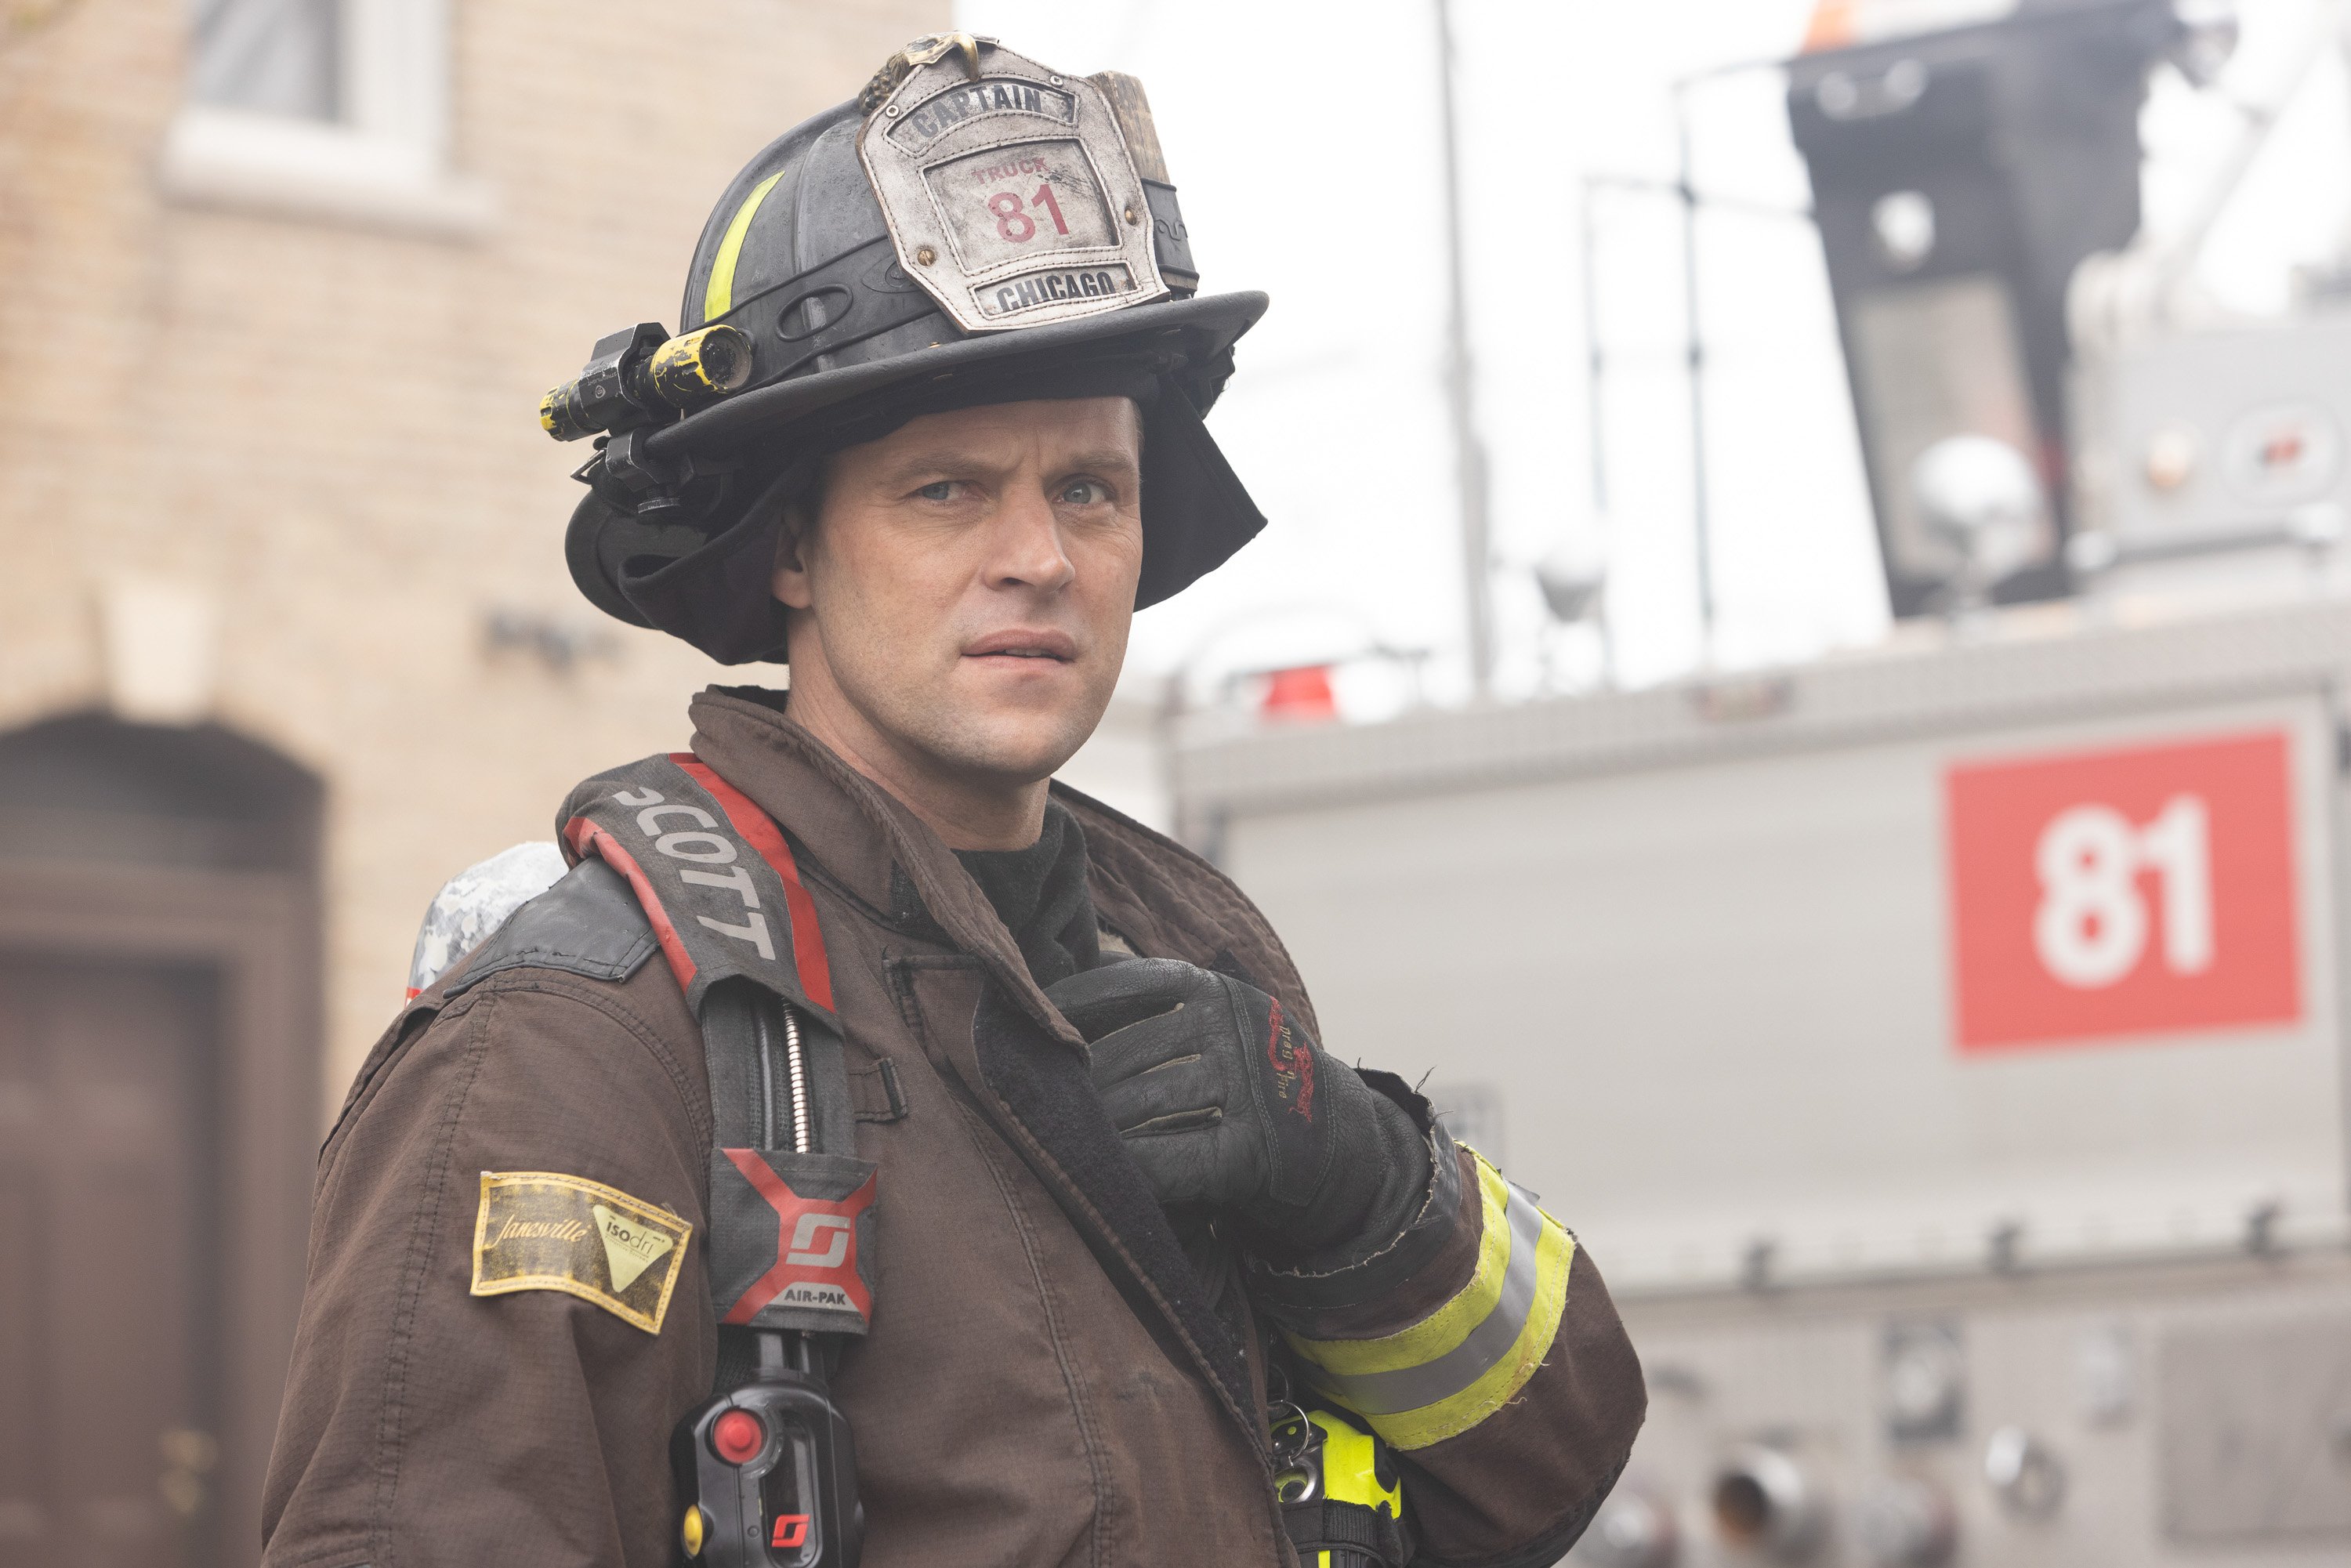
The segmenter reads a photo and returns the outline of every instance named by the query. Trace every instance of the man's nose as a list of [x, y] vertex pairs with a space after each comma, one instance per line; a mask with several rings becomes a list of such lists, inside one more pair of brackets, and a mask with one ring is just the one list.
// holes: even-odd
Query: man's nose
[[1040, 490], [1022, 486], [1015, 489], [994, 520], [992, 550], [988, 565], [988, 580], [992, 586], [1021, 585], [1050, 591], [1069, 586], [1076, 570], [1065, 549], [1059, 522], [1050, 500]]

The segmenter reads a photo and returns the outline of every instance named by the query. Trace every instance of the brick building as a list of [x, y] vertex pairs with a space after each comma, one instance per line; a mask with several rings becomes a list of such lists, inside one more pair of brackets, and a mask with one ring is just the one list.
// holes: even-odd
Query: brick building
[[601, 765], [681, 743], [684, 696], [716, 672], [683, 645], [601, 621], [573, 591], [559, 556], [580, 449], [555, 448], [536, 427], [537, 397], [614, 326], [674, 317], [685, 263], [708, 207], [737, 166], [775, 133], [853, 89], [896, 44], [947, 24], [946, 0], [703, 0], [688, 8], [600, 0], [37, 0], [0, 10], [0, 358], [12, 386], [0, 445], [0, 1563], [235, 1563], [256, 1549], [257, 1490], [299, 1279], [309, 1166], [324, 1117], [399, 1000], [417, 916], [449, 873], [519, 840], [546, 837], [566, 789]]

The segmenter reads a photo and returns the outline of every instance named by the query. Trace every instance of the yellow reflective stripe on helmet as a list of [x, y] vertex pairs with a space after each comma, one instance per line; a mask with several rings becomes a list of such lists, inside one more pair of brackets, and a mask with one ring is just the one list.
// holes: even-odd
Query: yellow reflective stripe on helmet
[[730, 220], [713, 263], [705, 291], [703, 321], [706, 324], [726, 315], [732, 308], [732, 296], [735, 270], [749, 225], [768, 193], [782, 176], [783, 170], [766, 178], [752, 189]]
[[[1319, 1392], [1361, 1414], [1379, 1435], [1399, 1450], [1420, 1448], [1468, 1430], [1514, 1397], [1549, 1354], [1563, 1311], [1575, 1241], [1522, 1191], [1508, 1185], [1480, 1159], [1479, 1172], [1487, 1228], [1478, 1271], [1463, 1291], [1428, 1319], [1386, 1339], [1359, 1342], [1320, 1342], [1287, 1335], [1307, 1364], [1301, 1371]], [[1464, 1300], [1484, 1300], [1489, 1309], [1463, 1332], [1430, 1336], [1424, 1333], [1437, 1316], [1452, 1316]], [[1503, 1257], [1493, 1257], [1498, 1238]]]

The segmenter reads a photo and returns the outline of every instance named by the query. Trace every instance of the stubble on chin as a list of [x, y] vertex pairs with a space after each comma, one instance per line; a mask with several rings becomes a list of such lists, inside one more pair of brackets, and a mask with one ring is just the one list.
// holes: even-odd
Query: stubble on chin
[[843, 695], [862, 713], [865, 723], [912, 765], [942, 776], [1006, 787], [1028, 786], [1050, 777], [1089, 738], [1108, 702], [1109, 691], [1092, 692], [1053, 707], [987, 701], [959, 687], [957, 661], [925, 680], [910, 680], [904, 670], [872, 669], [870, 679], [858, 679], [863, 669], [833, 669]]
[[905, 716], [902, 734], [920, 746], [935, 765], [967, 777], [990, 779], [1008, 785], [1029, 785], [1052, 776], [1084, 742], [1100, 721], [1102, 705], [1089, 697], [1051, 709], [993, 706], [949, 695]]

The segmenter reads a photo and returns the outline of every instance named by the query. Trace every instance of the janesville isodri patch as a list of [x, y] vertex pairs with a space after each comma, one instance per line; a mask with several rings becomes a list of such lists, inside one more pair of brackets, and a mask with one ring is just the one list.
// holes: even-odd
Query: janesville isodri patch
[[652, 1206], [603, 1184], [554, 1172], [481, 1172], [471, 1294], [481, 1297], [532, 1290], [557, 1290], [593, 1302], [642, 1330], [658, 1334], [684, 1258], [692, 1224], [665, 1209]]

